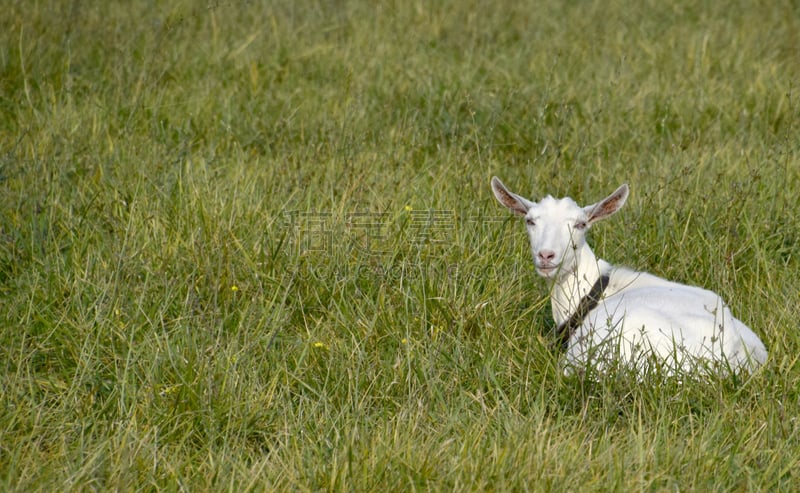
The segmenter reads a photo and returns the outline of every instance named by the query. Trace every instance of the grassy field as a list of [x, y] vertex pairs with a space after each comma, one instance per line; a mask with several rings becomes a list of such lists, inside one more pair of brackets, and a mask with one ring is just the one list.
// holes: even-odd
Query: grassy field
[[[800, 12], [795, 2], [700, 2], [364, 1], [76, 2], [5, 0], [0, 27], [0, 491], [162, 490], [173, 491], [790, 491], [800, 485], [800, 207]], [[546, 286], [534, 273], [523, 226], [490, 195], [489, 178], [496, 173], [511, 188], [532, 197], [569, 195], [589, 204], [627, 181], [633, 194], [620, 214], [595, 228], [590, 241], [604, 259], [718, 291], [768, 346], [770, 361], [755, 375], [683, 384], [614, 374], [595, 382], [559, 373]]]

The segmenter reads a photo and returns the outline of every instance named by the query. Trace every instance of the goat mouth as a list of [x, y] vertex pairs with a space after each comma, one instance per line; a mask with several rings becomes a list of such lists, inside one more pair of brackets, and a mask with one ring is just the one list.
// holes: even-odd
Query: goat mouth
[[544, 266], [536, 266], [536, 269], [539, 274], [545, 277], [551, 277], [558, 269], [558, 265], [548, 265]]

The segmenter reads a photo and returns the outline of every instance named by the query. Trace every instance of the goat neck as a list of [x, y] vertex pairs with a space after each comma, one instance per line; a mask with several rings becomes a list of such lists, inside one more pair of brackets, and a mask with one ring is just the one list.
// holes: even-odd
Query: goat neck
[[551, 303], [554, 320], [558, 326], [562, 324], [576, 311], [581, 299], [588, 294], [594, 284], [602, 274], [610, 272], [610, 265], [606, 262], [597, 258], [589, 246], [584, 242], [575, 252], [574, 263], [570, 266], [563, 265], [561, 271], [552, 279], [551, 294]]

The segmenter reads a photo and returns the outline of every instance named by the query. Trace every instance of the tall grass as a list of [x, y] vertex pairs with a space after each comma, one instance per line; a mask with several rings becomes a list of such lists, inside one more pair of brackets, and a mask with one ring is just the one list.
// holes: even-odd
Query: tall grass
[[[800, 182], [798, 8], [790, 2], [713, 4], [645, 2], [313, 2], [4, 2], [0, 25], [0, 488], [10, 491], [95, 490], [392, 491], [575, 490], [789, 490], [800, 481], [798, 282]], [[595, 229], [591, 242], [602, 257], [720, 292], [769, 346], [770, 363], [754, 375], [684, 385], [617, 374], [595, 382], [560, 375], [545, 287], [532, 271], [523, 228], [492, 201], [487, 180], [493, 173], [526, 195], [570, 195], [589, 203], [628, 181], [634, 194], [618, 218]]]

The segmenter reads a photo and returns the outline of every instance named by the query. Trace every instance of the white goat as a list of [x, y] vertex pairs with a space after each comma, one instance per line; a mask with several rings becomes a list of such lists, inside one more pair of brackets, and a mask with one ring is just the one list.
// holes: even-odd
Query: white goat
[[752, 370], [767, 361], [767, 350], [756, 334], [733, 316], [724, 301], [714, 292], [665, 280], [650, 274], [613, 266], [596, 256], [586, 242], [586, 231], [597, 221], [612, 215], [624, 205], [629, 193], [627, 183], [621, 186], [609, 196], [593, 205], [580, 208], [572, 198], [555, 199], [549, 195], [539, 202], [533, 202], [509, 191], [498, 178], [492, 177], [491, 184], [494, 194], [500, 203], [525, 218], [537, 273], [549, 281], [553, 314], [562, 346], [566, 351], [566, 374], [591, 364], [600, 370], [615, 361], [643, 371], [652, 357], [664, 364], [669, 374], [697, 369], [697, 363], [711, 363], [723, 371]]

